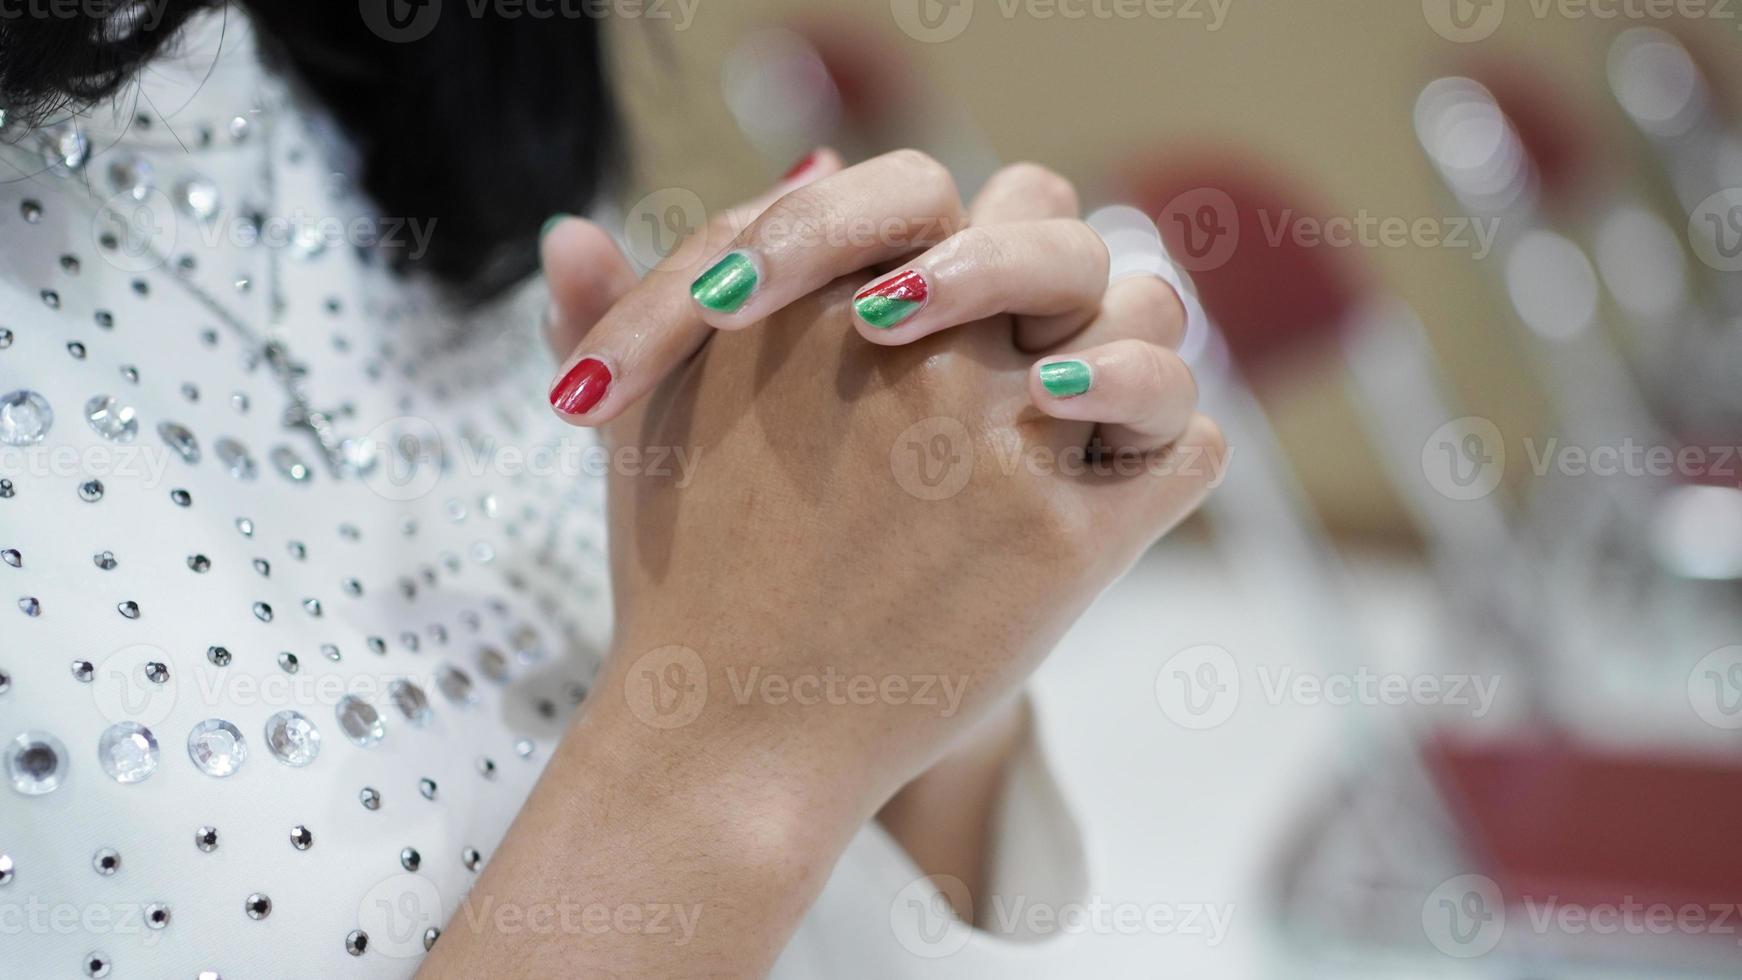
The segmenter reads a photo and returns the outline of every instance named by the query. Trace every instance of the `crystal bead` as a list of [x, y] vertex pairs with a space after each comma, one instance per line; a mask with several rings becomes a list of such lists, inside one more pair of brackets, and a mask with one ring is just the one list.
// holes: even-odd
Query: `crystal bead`
[[90, 156], [90, 142], [83, 132], [69, 122], [46, 131], [43, 149], [45, 161], [54, 168], [70, 172], [77, 172], [83, 168]]
[[183, 488], [171, 489], [170, 496], [173, 503], [180, 507], [187, 507], [191, 505], [191, 493]]
[[463, 849], [462, 854], [462, 863], [465, 868], [470, 871], [477, 871], [482, 862], [482, 855], [478, 850], [469, 846]]
[[22, 567], [22, 554], [16, 549], [6, 549], [0, 552], [0, 559], [10, 566], [16, 568]]
[[429, 701], [423, 690], [411, 681], [400, 679], [391, 683], [388, 692], [390, 700], [409, 722], [417, 726], [422, 726], [429, 720], [431, 713]]
[[441, 935], [441, 930], [433, 926], [426, 929], [423, 935], [423, 945], [426, 952], [432, 950], [434, 945]]
[[41, 611], [41, 602], [35, 597], [26, 596], [22, 597], [18, 600], [18, 605], [20, 609], [26, 616], [35, 617], [39, 616]]
[[264, 602], [255, 602], [252, 606], [252, 611], [256, 618], [262, 622], [271, 622], [273, 618], [273, 612], [271, 606]]
[[101, 876], [110, 877], [117, 873], [121, 865], [121, 858], [118, 852], [111, 848], [101, 848], [93, 855], [92, 862], [93, 867]]
[[220, 195], [216, 184], [205, 178], [196, 176], [184, 179], [176, 186], [176, 203], [185, 213], [199, 221], [207, 221], [216, 215], [220, 206]]
[[312, 833], [307, 827], [299, 824], [293, 827], [290, 832], [290, 842], [295, 849], [305, 851], [311, 847], [314, 841]]
[[0, 349], [4, 349], [8, 348], [12, 345], [15, 336], [12, 330], [8, 328], [0, 327]]
[[467, 674], [458, 668], [445, 663], [437, 673], [436, 680], [437, 687], [450, 702], [463, 707], [475, 703], [476, 697], [471, 679]]
[[225, 437], [217, 440], [214, 446], [214, 453], [229, 475], [237, 479], [246, 481], [255, 479], [258, 473], [258, 465], [242, 444], [233, 438]]
[[108, 168], [109, 181], [114, 191], [125, 194], [136, 201], [144, 201], [149, 195], [154, 186], [154, 169], [150, 161], [140, 156], [131, 154], [114, 160]]
[[203, 554], [194, 554], [187, 557], [187, 564], [190, 569], [197, 573], [205, 573], [210, 569], [211, 563], [209, 558]]
[[295, 654], [285, 650], [278, 655], [277, 661], [281, 669], [287, 673], [294, 674], [299, 670], [300, 663]]
[[269, 897], [261, 893], [253, 893], [246, 898], [244, 908], [249, 918], [257, 920], [263, 919], [270, 915], [272, 908], [272, 903]]
[[420, 793], [425, 799], [433, 801], [436, 797], [438, 791], [438, 787], [435, 781], [426, 777], [419, 780], [419, 787]]
[[132, 600], [127, 600], [117, 604], [117, 609], [125, 619], [139, 619], [141, 612], [138, 603]]
[[25, 795], [41, 795], [54, 791], [64, 778], [69, 761], [64, 745], [50, 734], [28, 730], [14, 738], [7, 746], [6, 767], [9, 780], [16, 791]]
[[366, 787], [359, 792], [359, 801], [364, 808], [371, 811], [379, 810], [381, 803], [381, 797], [378, 791], [370, 787]]
[[477, 658], [479, 669], [485, 677], [495, 683], [506, 684], [510, 678], [510, 672], [508, 659], [501, 651], [491, 647], [484, 647], [479, 652]]
[[85, 403], [85, 416], [93, 431], [104, 438], [117, 443], [131, 443], [138, 433], [138, 424], [133, 407], [120, 404], [112, 395], [96, 395]]
[[277, 471], [292, 482], [307, 483], [312, 477], [312, 471], [300, 456], [288, 446], [279, 445], [269, 452], [269, 459]]
[[531, 739], [519, 739], [515, 744], [515, 751], [517, 755], [524, 759], [529, 758], [535, 753], [535, 744]]
[[105, 491], [104, 484], [99, 480], [93, 479], [82, 482], [78, 488], [79, 497], [86, 502], [96, 502], [101, 500]]
[[319, 600], [314, 598], [305, 598], [302, 602], [302, 606], [311, 617], [320, 618], [323, 614], [323, 607]]
[[103, 551], [93, 555], [93, 563], [100, 569], [106, 571], [114, 569], [118, 563], [112, 551]]
[[227, 666], [231, 663], [232, 655], [224, 646], [208, 646], [207, 659], [216, 666], [222, 667]]
[[144, 913], [145, 920], [148, 927], [155, 930], [165, 929], [171, 921], [171, 915], [168, 907], [160, 903], [153, 903], [146, 906]]
[[171, 421], [163, 421], [157, 427], [157, 432], [164, 442], [185, 462], [192, 464], [199, 462], [201, 455], [199, 444], [193, 433], [184, 426]]
[[254, 524], [249, 518], [238, 518], [235, 523], [237, 530], [245, 537], [252, 537], [254, 533]]
[[170, 677], [169, 667], [165, 663], [158, 661], [147, 661], [143, 667], [144, 675], [149, 682], [160, 685], [167, 683]]
[[367, 934], [361, 930], [354, 930], [346, 936], [345, 946], [347, 951], [351, 956], [361, 956], [366, 951], [369, 941]]
[[0, 853], [0, 886], [10, 884], [15, 875], [15, 864], [10, 855], [4, 853]]
[[284, 710], [270, 717], [265, 726], [265, 740], [271, 754], [283, 764], [294, 767], [303, 767], [313, 762], [319, 755], [321, 740], [320, 732], [306, 717], [293, 710]]
[[98, 749], [100, 766], [116, 782], [126, 784], [139, 782], [149, 777], [157, 768], [160, 756], [157, 739], [149, 729], [134, 722], [124, 721], [110, 726], [100, 737]]
[[378, 711], [369, 703], [354, 695], [345, 695], [335, 705], [335, 715], [342, 731], [357, 746], [366, 748], [377, 744], [385, 735], [385, 727]]
[[45, 398], [35, 391], [20, 389], [0, 396], [0, 442], [10, 446], [28, 446], [38, 444], [51, 428], [54, 416], [53, 410]]
[[202, 826], [196, 830], [194, 840], [197, 849], [208, 854], [217, 849], [219, 842], [218, 832], [214, 826]]
[[89, 660], [76, 660], [71, 663], [70, 670], [75, 680], [82, 683], [91, 683], [94, 678], [94, 665]]
[[40, 203], [33, 199], [26, 199], [20, 203], [20, 212], [21, 216], [27, 224], [36, 224], [40, 222], [43, 213], [43, 209]]
[[190, 732], [187, 743], [189, 757], [196, 767], [205, 774], [219, 778], [230, 776], [244, 764], [248, 755], [246, 743], [242, 734], [236, 726], [222, 719], [210, 718], [197, 724]]
[[92, 951], [84, 956], [84, 971], [87, 976], [93, 978], [103, 978], [108, 976], [110, 972], [110, 960], [106, 954], [96, 951]]
[[252, 566], [257, 573], [264, 577], [270, 577], [270, 565], [268, 561], [262, 558], [255, 558], [252, 562]]

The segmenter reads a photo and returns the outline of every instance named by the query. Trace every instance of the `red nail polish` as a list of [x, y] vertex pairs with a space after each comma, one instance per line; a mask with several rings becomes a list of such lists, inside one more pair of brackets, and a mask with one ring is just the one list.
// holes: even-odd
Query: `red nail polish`
[[813, 149], [793, 165], [781, 178], [782, 183], [791, 181], [799, 177], [816, 164], [820, 151]]
[[584, 414], [594, 408], [604, 397], [612, 380], [611, 372], [603, 362], [595, 358], [585, 358], [573, 366], [552, 389], [549, 396], [551, 404], [560, 412], [573, 415]]

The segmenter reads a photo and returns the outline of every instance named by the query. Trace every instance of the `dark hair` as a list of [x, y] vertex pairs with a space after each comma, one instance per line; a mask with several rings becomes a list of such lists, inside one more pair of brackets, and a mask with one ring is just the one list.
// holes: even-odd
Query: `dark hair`
[[[362, 4], [324, 0], [240, 0], [253, 20], [264, 55], [324, 106], [345, 129], [362, 163], [361, 183], [383, 215], [435, 221], [428, 249], [405, 265], [431, 274], [466, 300], [480, 301], [498, 294], [536, 268], [537, 229], [551, 213], [582, 210], [592, 202], [613, 162], [615, 124], [603, 71], [599, 21], [591, 16], [535, 18], [501, 16], [488, 4], [477, 17], [469, 3], [406, 8], [431, 14], [406, 33], [368, 16], [373, 3], [384, 11], [404, 0], [367, 0]], [[223, 6], [223, 0], [151, 0], [150, 17], [142, 0], [81, 0], [73, 17], [58, 9], [0, 18], [0, 106], [27, 123], [114, 95], [199, 12]]]

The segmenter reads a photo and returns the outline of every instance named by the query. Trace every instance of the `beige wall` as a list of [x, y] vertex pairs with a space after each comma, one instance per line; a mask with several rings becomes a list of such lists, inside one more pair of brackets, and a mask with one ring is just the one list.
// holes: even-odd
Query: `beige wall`
[[[1449, 43], [1430, 28], [1420, 0], [1228, 0], [1220, 29], [1208, 30], [1206, 19], [1045, 19], [1001, 15], [999, 0], [977, 0], [969, 27], [947, 43], [918, 43], [897, 30], [889, 0], [699, 0], [689, 28], [673, 32], [669, 22], [621, 21], [614, 25], [614, 48], [637, 151], [636, 191], [675, 186], [695, 189], [713, 207], [763, 186], [778, 166], [758, 158], [735, 131], [719, 92], [723, 52], [749, 29], [798, 12], [850, 11], [905, 47], [937, 99], [955, 100], [986, 132], [1002, 160], [1041, 160], [1081, 183], [1091, 204], [1102, 201], [1109, 170], [1129, 153], [1213, 141], [1244, 147], [1294, 174], [1332, 213], [1414, 217], [1454, 214], [1418, 149], [1409, 121], [1414, 96], [1427, 78], [1494, 59], [1519, 59], [1541, 69], [1582, 100], [1608, 155], [1605, 166], [1622, 180], [1637, 180], [1641, 150], [1613, 107], [1602, 82], [1606, 45], [1622, 25], [1614, 20], [1535, 15], [1543, 0], [1509, 0], [1500, 30], [1480, 44]], [[1419, 311], [1468, 411], [1493, 418], [1509, 436], [1536, 432], [1545, 418], [1491, 268], [1454, 249], [1369, 249], [1364, 256], [1392, 288]], [[1405, 521], [1363, 446], [1336, 367], [1327, 364], [1274, 385], [1264, 396], [1314, 499], [1331, 525], [1348, 533], [1393, 535]], [[1742, 3], [1732, 19], [1682, 26], [1727, 72], [1734, 92], [1742, 52]]]

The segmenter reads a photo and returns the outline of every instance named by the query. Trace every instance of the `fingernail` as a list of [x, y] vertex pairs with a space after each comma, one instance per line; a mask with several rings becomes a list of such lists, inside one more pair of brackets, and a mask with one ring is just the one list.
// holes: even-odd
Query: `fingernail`
[[1047, 393], [1056, 398], [1070, 398], [1086, 393], [1091, 386], [1091, 368], [1086, 362], [1079, 360], [1063, 360], [1042, 365], [1040, 369], [1040, 380]]
[[556, 213], [547, 218], [541, 226], [538, 237], [541, 243], [555, 226], [572, 216], [566, 213]]
[[566, 414], [577, 415], [584, 414], [596, 406], [604, 397], [612, 380], [611, 372], [603, 362], [595, 358], [585, 358], [576, 364], [558, 381], [549, 394], [550, 402], [557, 410]]
[[782, 183], [789, 182], [801, 176], [817, 163], [821, 151], [813, 149], [794, 164], [781, 178]]
[[701, 305], [717, 312], [732, 313], [741, 308], [757, 288], [759, 277], [753, 261], [747, 253], [737, 250], [729, 253], [697, 278], [691, 285], [691, 295]]
[[923, 307], [929, 298], [929, 290], [925, 279], [919, 272], [910, 270], [884, 282], [863, 289], [854, 297], [854, 306], [859, 317], [872, 326], [882, 329], [891, 328], [909, 319]]

